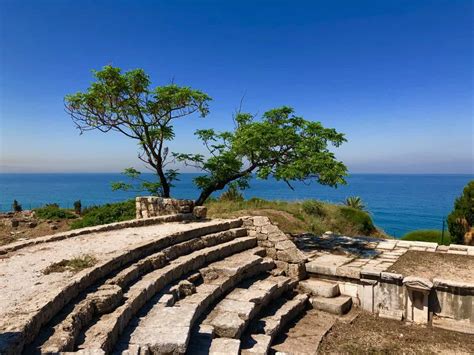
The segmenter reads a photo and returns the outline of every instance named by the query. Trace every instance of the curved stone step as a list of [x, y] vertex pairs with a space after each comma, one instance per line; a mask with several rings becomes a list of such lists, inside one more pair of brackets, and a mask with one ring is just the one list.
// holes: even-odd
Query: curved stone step
[[246, 328], [249, 323], [267, 304], [295, 286], [297, 282], [288, 277], [280, 276], [270, 276], [262, 280], [255, 281], [246, 288], [241, 287], [237, 288], [230, 293], [220, 302], [216, 306], [203, 322], [203, 324], [213, 326], [214, 332], [218, 337], [222, 337], [238, 339]]
[[94, 266], [78, 273], [72, 277], [68, 283], [55, 290], [50, 290], [46, 295], [37, 295], [34, 309], [7, 315], [0, 322], [0, 332], [10, 335], [4, 337], [0, 345], [0, 354], [16, 354], [21, 352], [25, 344], [32, 342], [37, 335], [43, 325], [50, 321], [68, 303], [86, 289], [94, 284], [99, 280], [118, 270], [124, 266], [158, 251], [168, 246], [204, 235], [242, 226], [242, 220], [230, 220], [232, 221], [202, 222], [202, 226], [161, 236], [146, 242], [139, 243], [127, 249], [116, 253], [109, 259], [105, 260]]
[[255, 248], [250, 250], [236, 254], [214, 263], [201, 270], [204, 281], [201, 285], [197, 286], [195, 293], [180, 300], [170, 307], [157, 303], [136, 323], [136, 327], [129, 334], [122, 337], [121, 343], [116, 350], [120, 353], [129, 346], [138, 346], [145, 351], [156, 354], [185, 354], [188, 344], [191, 330], [196, 320], [220, 298], [242, 280], [270, 270], [275, 266], [272, 259], [264, 259], [260, 256], [261, 248]]
[[[236, 238], [246, 236], [248, 232], [243, 228], [237, 228], [211, 234], [196, 238], [173, 245], [147, 257], [121, 271], [111, 279], [106, 280], [104, 285], [98, 288], [98, 290], [87, 295], [82, 301], [78, 303], [65, 319], [54, 327], [54, 332], [42, 345], [38, 346], [43, 354], [45, 352], [49, 353], [74, 350], [75, 344], [78, 336], [83, 328], [87, 327], [94, 317], [104, 313], [110, 312], [120, 304], [123, 300], [123, 291], [127, 287], [134, 281], [144, 274], [164, 266], [170, 261], [178, 257], [209, 246], [212, 246], [232, 240]], [[115, 292], [107, 292], [107, 290], [115, 290]]]
[[251, 332], [243, 337], [241, 347], [241, 354], [267, 354], [272, 342], [275, 338], [288, 323], [304, 311], [308, 302], [308, 296], [304, 294], [300, 294], [291, 299], [286, 301], [278, 307], [274, 309], [267, 315], [261, 318], [254, 323], [251, 328]]
[[96, 323], [85, 332], [84, 342], [78, 346], [81, 349], [102, 349], [108, 352], [112, 350], [117, 339], [133, 316], [156, 294], [164, 288], [165, 286], [187, 274], [202, 267], [206, 264], [229, 256], [238, 252], [252, 248], [256, 246], [257, 242], [254, 237], [241, 237], [225, 243], [199, 250], [171, 261], [168, 265], [144, 275], [141, 279], [131, 286], [124, 296], [125, 302], [111, 313], [103, 315]]

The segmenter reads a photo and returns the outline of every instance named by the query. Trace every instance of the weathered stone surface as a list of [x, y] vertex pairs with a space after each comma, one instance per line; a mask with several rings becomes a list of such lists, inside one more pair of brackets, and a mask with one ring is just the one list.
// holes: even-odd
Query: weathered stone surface
[[307, 263], [306, 264], [306, 268], [307, 272], [321, 274], [332, 275], [336, 275], [337, 268], [350, 262], [355, 258], [347, 256], [342, 255], [338, 255], [328, 254], [319, 257]]
[[212, 340], [211, 346], [209, 350], [209, 355], [238, 355], [240, 347], [240, 340], [236, 339], [222, 338], [217, 338]]
[[205, 219], [207, 216], [207, 207], [203, 206], [197, 206], [193, 208], [193, 214], [195, 218], [200, 219]]
[[338, 296], [340, 294], [339, 285], [336, 283], [324, 281], [316, 279], [310, 279], [312, 278], [299, 282], [299, 286], [300, 290], [311, 295], [316, 296], [326, 297], [326, 298]]
[[433, 288], [433, 284], [430, 280], [423, 278], [415, 276], [408, 276], [403, 279], [403, 284], [407, 287], [408, 287], [412, 289], [423, 291], [429, 291]]
[[287, 264], [287, 273], [286, 271], [287, 276], [293, 279], [297, 280], [301, 280], [305, 278], [306, 278], [307, 274], [306, 273], [306, 269], [305, 265], [302, 261], [301, 263], [291, 263]]
[[313, 306], [313, 308], [335, 314], [339, 314], [339, 315], [347, 313], [351, 309], [352, 301], [351, 297], [345, 296], [339, 296], [332, 298], [319, 297], [315, 297], [311, 298], [311, 303]]
[[380, 309], [379, 312], [379, 317], [383, 318], [396, 320], [401, 321], [403, 318], [403, 311], [401, 310], [392, 310]]

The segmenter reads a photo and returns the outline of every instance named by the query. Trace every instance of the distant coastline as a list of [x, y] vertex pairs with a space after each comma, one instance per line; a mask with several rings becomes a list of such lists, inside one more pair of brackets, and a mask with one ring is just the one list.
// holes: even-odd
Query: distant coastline
[[[465, 184], [474, 178], [473, 174], [383, 174], [368, 173], [364, 174], [352, 174], [348, 179], [348, 185], [333, 189], [315, 184], [310, 185], [296, 184], [293, 192], [284, 183], [271, 180], [265, 181], [254, 179], [251, 184], [251, 188], [243, 192], [246, 198], [258, 197], [270, 200], [293, 200], [316, 199], [336, 203], [342, 202], [347, 196], [360, 196], [366, 204], [377, 226], [392, 235], [399, 237], [409, 231], [416, 229], [440, 229], [444, 218], [452, 208], [455, 197], [460, 194]], [[115, 192], [110, 189], [110, 182], [124, 180], [120, 173], [86, 173], [0, 173], [0, 211], [9, 211], [13, 199], [17, 199], [25, 209], [37, 207], [46, 203], [58, 203], [64, 207], [71, 207], [74, 201], [80, 199], [84, 206], [101, 204], [120, 201], [140, 195], [135, 193]], [[183, 173], [172, 194], [178, 198], [196, 198], [197, 192], [191, 181], [198, 173]]]

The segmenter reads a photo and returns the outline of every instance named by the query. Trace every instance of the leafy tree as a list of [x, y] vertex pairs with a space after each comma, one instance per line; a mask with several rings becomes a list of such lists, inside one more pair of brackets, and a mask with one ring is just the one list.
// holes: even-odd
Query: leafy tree
[[21, 204], [19, 204], [17, 200], [14, 200], [12, 206], [12, 210], [15, 212], [20, 212], [22, 211], [22, 207]]
[[[209, 113], [208, 104], [210, 97], [200, 91], [187, 87], [183, 87], [173, 84], [154, 88], [150, 87], [151, 83], [148, 75], [140, 68], [123, 73], [119, 67], [105, 66], [102, 70], [93, 71], [96, 81], [84, 92], [79, 92], [65, 97], [65, 107], [81, 133], [91, 130], [98, 130], [102, 132], [116, 131], [130, 138], [138, 141], [139, 149], [139, 159], [157, 175], [158, 181], [149, 186], [140, 186], [144, 188], [151, 187], [151, 193], [169, 198], [172, 181], [176, 179], [178, 172], [174, 169], [166, 168], [169, 163], [167, 142], [174, 138], [173, 121], [197, 112], [203, 117]], [[134, 187], [131, 184], [122, 183], [114, 187], [128, 190]]]
[[449, 232], [454, 238], [457, 243], [462, 243], [464, 239], [464, 235], [474, 226], [474, 180], [471, 180], [466, 186], [463, 191], [463, 194], [455, 200], [453, 211], [449, 214], [447, 219]]
[[201, 192], [195, 204], [201, 205], [213, 192], [221, 190], [228, 184], [233, 183], [241, 189], [248, 187], [251, 176], [254, 172], [258, 178], [265, 179], [271, 176], [280, 181], [284, 181], [292, 188], [291, 181], [302, 181], [308, 183], [313, 180], [325, 185], [334, 186], [345, 183], [344, 176], [348, 173], [344, 163], [336, 160], [335, 155], [329, 150], [328, 145], [338, 146], [346, 141], [343, 134], [339, 133], [334, 129], [325, 128], [320, 122], [312, 122], [295, 115], [293, 109], [289, 107], [281, 107], [265, 112], [260, 120], [250, 114], [244, 113], [239, 113], [233, 118], [236, 126], [234, 131], [216, 132], [212, 129], [198, 130], [196, 134], [209, 151], [210, 157], [206, 159], [202, 154], [174, 154], [176, 159], [186, 164], [200, 169], [206, 173], [193, 180]]
[[344, 203], [346, 206], [351, 207], [355, 209], [361, 210], [365, 210], [366, 208], [366, 207], [362, 200], [359, 196], [351, 196], [346, 199]]

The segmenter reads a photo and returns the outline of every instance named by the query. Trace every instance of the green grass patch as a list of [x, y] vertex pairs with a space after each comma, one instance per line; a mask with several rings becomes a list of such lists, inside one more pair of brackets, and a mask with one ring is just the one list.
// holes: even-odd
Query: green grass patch
[[404, 235], [401, 239], [409, 241], [415, 241], [432, 242], [440, 244], [447, 245], [455, 242], [447, 230], [445, 231], [444, 236], [442, 241], [442, 230], [415, 230]]
[[53, 273], [58, 273], [67, 271], [71, 271], [75, 273], [87, 268], [91, 267], [97, 263], [97, 259], [93, 256], [89, 255], [84, 255], [71, 259], [64, 259], [58, 262], [54, 263], [50, 265], [44, 270], [43, 269], [43, 274], [47, 275]]
[[84, 227], [99, 225], [134, 219], [136, 217], [135, 206], [135, 200], [128, 200], [123, 202], [107, 204], [99, 206], [94, 206], [83, 209], [82, 218], [76, 221], [71, 224], [71, 229], [83, 228]]
[[34, 209], [36, 217], [42, 219], [73, 219], [77, 218], [77, 215], [70, 211], [59, 207], [59, 205], [55, 204], [48, 204], [44, 206], [36, 209]]

